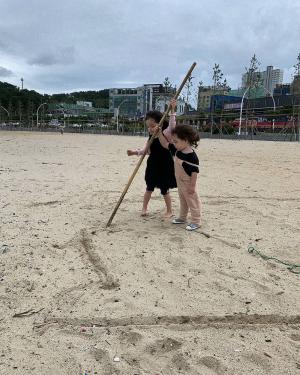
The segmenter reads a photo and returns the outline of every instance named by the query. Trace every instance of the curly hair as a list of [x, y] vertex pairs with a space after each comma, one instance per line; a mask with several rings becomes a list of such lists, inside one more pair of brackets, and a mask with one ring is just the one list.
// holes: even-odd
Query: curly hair
[[178, 125], [173, 129], [172, 134], [178, 135], [177, 136], [178, 138], [189, 142], [190, 145], [196, 148], [198, 146], [198, 142], [200, 139], [199, 133], [193, 127], [189, 125]]

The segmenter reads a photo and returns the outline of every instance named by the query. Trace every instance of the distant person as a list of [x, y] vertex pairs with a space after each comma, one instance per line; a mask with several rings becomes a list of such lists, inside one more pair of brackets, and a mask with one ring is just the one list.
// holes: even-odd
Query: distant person
[[[169, 218], [173, 216], [171, 199], [169, 189], [176, 188], [176, 180], [174, 170], [174, 162], [171, 154], [161, 143], [157, 136], [150, 147], [145, 174], [146, 190], [143, 200], [143, 205], [141, 215], [145, 217], [148, 213], [148, 204], [155, 188], [159, 188], [166, 204], [166, 211], [164, 217]], [[166, 120], [162, 127], [162, 135], [166, 140], [166, 142], [171, 141], [171, 134], [176, 125], [176, 115], [175, 110], [176, 104], [176, 100], [171, 100], [171, 110], [169, 124]], [[149, 140], [157, 128], [159, 123], [163, 116], [161, 112], [157, 111], [151, 111], [146, 114], [146, 123], [149, 133]], [[138, 155], [143, 155], [146, 151], [146, 146], [141, 150], [127, 150], [127, 156]]]
[[64, 133], [64, 127], [60, 127], [60, 132], [62, 136]]
[[159, 140], [164, 147], [169, 149], [174, 157], [175, 173], [180, 201], [180, 213], [178, 218], [173, 219], [172, 224], [186, 224], [188, 213], [190, 210], [191, 220], [186, 227], [186, 230], [191, 231], [198, 229], [201, 225], [201, 203], [197, 191], [197, 179], [199, 171], [199, 160], [193, 148], [194, 146], [196, 149], [199, 138], [199, 133], [189, 125], [178, 125], [172, 130], [173, 142], [169, 143], [163, 135], [161, 131], [158, 128]]

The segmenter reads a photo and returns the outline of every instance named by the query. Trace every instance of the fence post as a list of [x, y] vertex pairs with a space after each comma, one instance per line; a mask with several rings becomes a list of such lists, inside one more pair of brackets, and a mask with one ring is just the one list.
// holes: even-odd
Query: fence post
[[300, 108], [299, 106], [297, 119], [296, 134], [296, 141], [300, 142]]

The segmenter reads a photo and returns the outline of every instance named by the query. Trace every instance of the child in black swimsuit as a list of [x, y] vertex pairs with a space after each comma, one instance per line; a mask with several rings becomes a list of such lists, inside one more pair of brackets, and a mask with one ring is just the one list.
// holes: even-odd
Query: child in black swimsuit
[[[146, 191], [144, 195], [142, 212], [141, 215], [146, 217], [147, 213], [148, 204], [155, 188], [159, 188], [164, 198], [166, 206], [166, 210], [165, 217], [169, 217], [173, 216], [171, 200], [169, 189], [177, 187], [174, 169], [174, 162], [170, 151], [163, 147], [158, 137], [156, 137], [150, 147], [145, 174], [146, 187]], [[168, 141], [171, 139], [171, 134], [176, 125], [175, 114], [176, 101], [174, 99], [171, 103], [171, 111], [169, 123], [165, 122], [162, 127], [162, 133]], [[163, 115], [158, 111], [152, 111], [147, 113], [146, 118], [146, 122], [149, 133], [149, 140], [154, 133]], [[142, 150], [127, 150], [127, 155], [142, 155], [145, 151], [146, 147]]]

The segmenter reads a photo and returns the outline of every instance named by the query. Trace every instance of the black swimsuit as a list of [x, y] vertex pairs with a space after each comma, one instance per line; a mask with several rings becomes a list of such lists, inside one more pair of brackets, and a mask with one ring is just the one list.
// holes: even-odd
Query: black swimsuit
[[147, 160], [147, 165], [145, 173], [145, 179], [147, 187], [147, 191], [153, 191], [155, 187], [160, 189], [162, 195], [166, 195], [169, 189], [177, 187], [174, 169], [174, 163], [173, 158], [169, 150], [163, 147], [160, 143], [159, 139], [156, 137], [150, 147], [150, 154]]

